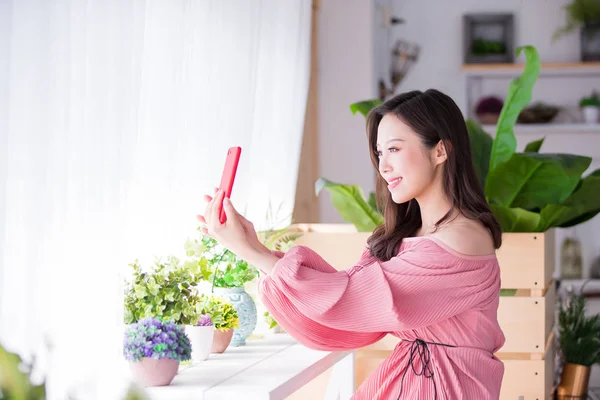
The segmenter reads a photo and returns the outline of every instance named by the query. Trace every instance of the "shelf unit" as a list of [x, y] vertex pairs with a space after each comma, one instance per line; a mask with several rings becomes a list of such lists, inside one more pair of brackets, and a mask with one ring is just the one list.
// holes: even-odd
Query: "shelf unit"
[[[518, 63], [512, 63], [508, 64], [463, 64], [460, 69], [465, 77], [467, 108], [467, 118], [474, 118], [473, 108], [476, 100], [482, 96], [481, 90], [483, 79], [503, 79], [517, 77], [522, 71], [525, 65]], [[600, 62], [582, 62], [578, 63], [541, 63], [540, 77], [584, 77], [595, 76], [600, 77]], [[598, 126], [594, 125], [590, 126], [585, 124], [536, 124], [536, 129], [543, 128], [545, 132], [548, 128], [552, 131], [556, 129], [563, 129], [560, 127], [554, 127], [554, 125], [568, 125], [578, 131], [593, 132], [598, 132]], [[525, 128], [525, 130], [530, 130], [533, 128]], [[528, 125], [521, 125], [522, 128]]]

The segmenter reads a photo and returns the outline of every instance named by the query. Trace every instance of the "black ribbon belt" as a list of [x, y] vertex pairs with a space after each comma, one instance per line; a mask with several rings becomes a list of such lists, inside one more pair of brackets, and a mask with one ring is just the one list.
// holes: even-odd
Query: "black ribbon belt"
[[[402, 394], [404, 379], [410, 367], [416, 376], [423, 376], [426, 378], [431, 378], [434, 386], [434, 398], [437, 399], [437, 389], [434, 378], [434, 373], [430, 365], [431, 357], [430, 351], [427, 345], [433, 345], [449, 347], [457, 347], [452, 345], [440, 343], [424, 341], [420, 339], [416, 339], [412, 341], [405, 340], [412, 343], [410, 351], [409, 365], [407, 365], [401, 379], [400, 391], [397, 398], [399, 400]], [[418, 370], [414, 363], [417, 359], [421, 361], [421, 369]]]

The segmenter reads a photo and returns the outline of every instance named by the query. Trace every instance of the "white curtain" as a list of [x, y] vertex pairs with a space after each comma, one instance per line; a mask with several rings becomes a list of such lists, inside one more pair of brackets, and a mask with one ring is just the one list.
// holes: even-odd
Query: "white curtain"
[[[121, 363], [122, 279], [134, 258], [149, 262], [155, 256], [182, 255], [185, 238], [195, 233], [195, 215], [203, 210], [202, 195], [218, 184], [228, 146], [242, 146], [242, 155], [232, 198], [236, 206], [260, 225], [270, 204], [280, 208], [284, 217], [292, 214], [309, 75], [311, 1], [307, 0], [282, 1], [188, 0], [0, 0], [0, 227], [0, 343], [26, 357], [37, 355], [39, 377], [49, 373], [50, 398], [63, 399], [70, 390], [80, 398], [110, 399], [116, 382], [108, 380]], [[45, 351], [47, 340], [53, 345], [50, 352]]]

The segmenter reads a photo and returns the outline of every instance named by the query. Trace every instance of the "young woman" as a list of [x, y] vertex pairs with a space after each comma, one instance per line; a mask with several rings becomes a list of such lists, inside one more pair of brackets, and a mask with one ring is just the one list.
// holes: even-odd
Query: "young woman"
[[384, 211], [385, 223], [374, 231], [362, 256], [355, 266], [338, 271], [307, 247], [297, 246], [285, 253], [271, 252], [261, 244], [251, 223], [239, 215], [227, 198], [223, 203], [228, 219], [222, 226], [218, 219], [223, 194], [206, 196], [207, 208], [200, 221], [206, 223], [204, 231], [235, 253], [263, 271], [259, 285], [261, 299], [274, 318], [294, 337], [308, 347], [325, 350], [344, 350], [360, 348], [378, 341], [389, 333], [402, 339], [390, 355], [359, 388], [353, 398], [357, 400], [392, 399], [424, 399], [473, 400], [498, 399], [504, 371], [503, 363], [493, 355], [505, 342], [497, 320], [500, 285], [500, 273], [495, 251], [501, 244], [501, 228], [488, 207], [473, 166], [469, 139], [462, 113], [452, 99], [436, 90], [406, 92], [373, 109], [367, 119], [368, 142], [373, 163], [378, 172], [376, 192]]

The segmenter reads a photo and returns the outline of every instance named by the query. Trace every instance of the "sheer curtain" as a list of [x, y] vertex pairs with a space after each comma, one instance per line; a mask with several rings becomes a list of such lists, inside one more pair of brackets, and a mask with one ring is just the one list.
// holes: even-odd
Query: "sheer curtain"
[[0, 343], [26, 357], [36, 354], [39, 377], [49, 373], [50, 398], [63, 399], [70, 390], [80, 398], [113, 398], [115, 363], [121, 362], [122, 281], [128, 263], [136, 258], [150, 262], [154, 256], [181, 255], [185, 238], [194, 234], [196, 214], [202, 210], [201, 196], [218, 183], [227, 148], [238, 144], [243, 149], [233, 197], [234, 204], [260, 225], [270, 204], [281, 208], [282, 216], [292, 216], [309, 74], [311, 1], [307, 0], [284, 1], [184, 0], [173, 1], [113, 0], [94, 1], [0, 0], [0, 233]]

